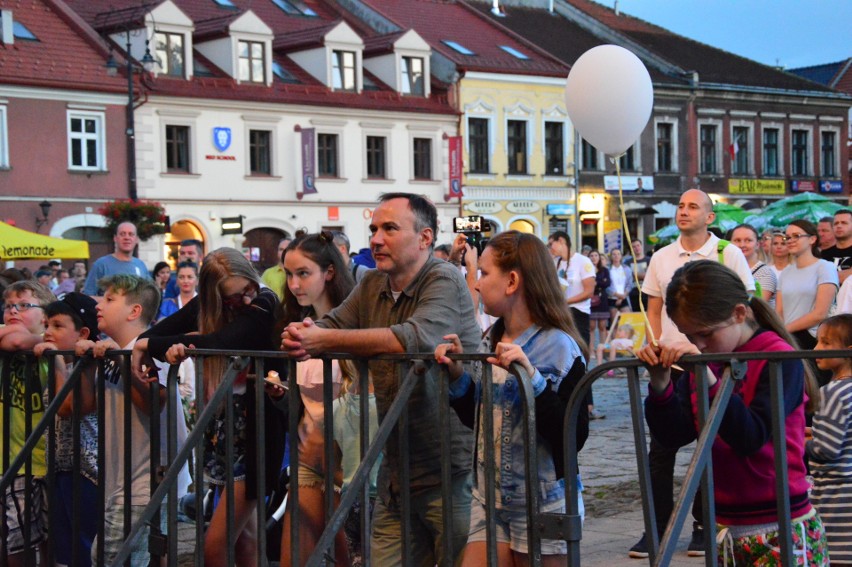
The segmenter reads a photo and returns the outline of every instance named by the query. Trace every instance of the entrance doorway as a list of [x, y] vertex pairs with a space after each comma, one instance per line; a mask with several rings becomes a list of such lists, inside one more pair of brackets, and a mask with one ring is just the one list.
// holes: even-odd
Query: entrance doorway
[[292, 238], [292, 236], [285, 231], [275, 228], [261, 227], [246, 232], [244, 236], [243, 248], [249, 249], [248, 252], [255, 265], [261, 272], [266, 269], [279, 263], [277, 248], [281, 239], [286, 238]]

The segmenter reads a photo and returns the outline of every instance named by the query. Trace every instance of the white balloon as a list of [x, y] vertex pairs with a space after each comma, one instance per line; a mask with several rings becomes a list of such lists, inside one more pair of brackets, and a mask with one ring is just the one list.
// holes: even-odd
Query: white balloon
[[619, 155], [626, 151], [636, 142], [649, 120], [653, 103], [653, 89], [649, 73], [642, 62], [631, 51], [615, 45], [601, 45], [586, 51], [573, 65], [567, 79], [565, 94], [567, 111], [575, 127], [588, 142], [608, 155]]

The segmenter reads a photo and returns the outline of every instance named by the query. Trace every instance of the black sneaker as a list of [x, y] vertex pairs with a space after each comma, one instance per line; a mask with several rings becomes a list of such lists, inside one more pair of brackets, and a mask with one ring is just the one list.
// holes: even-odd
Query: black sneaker
[[705, 548], [704, 531], [703, 526], [694, 521], [692, 536], [687, 548], [687, 555], [693, 557], [705, 557]]
[[628, 557], [640, 559], [648, 558], [649, 554], [648, 549], [646, 538], [644, 532], [640, 539], [634, 546], [629, 549]]

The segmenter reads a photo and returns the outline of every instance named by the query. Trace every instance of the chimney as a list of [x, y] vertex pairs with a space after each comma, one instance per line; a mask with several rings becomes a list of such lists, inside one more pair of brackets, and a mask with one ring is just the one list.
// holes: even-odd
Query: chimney
[[499, 4], [499, 0], [492, 0], [492, 7], [491, 11], [495, 16], [504, 17], [505, 15]]
[[619, 17], [620, 13], [618, 5], [618, 0], [614, 0], [614, 12], [617, 17], [618, 15]]
[[0, 11], [0, 43], [7, 45], [12, 45], [14, 42], [14, 31], [12, 11], [5, 9]]

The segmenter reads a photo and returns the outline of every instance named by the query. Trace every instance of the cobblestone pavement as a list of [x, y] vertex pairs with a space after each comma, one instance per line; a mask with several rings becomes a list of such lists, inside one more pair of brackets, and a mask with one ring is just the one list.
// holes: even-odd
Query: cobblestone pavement
[[[579, 460], [584, 489], [583, 495], [586, 508], [586, 517], [581, 545], [582, 566], [640, 566], [647, 563], [642, 560], [628, 558], [627, 553], [630, 547], [637, 542], [644, 529], [632, 424], [630, 413], [628, 387], [626, 378], [605, 378], [598, 379], [593, 388], [596, 409], [606, 415], [606, 419], [591, 421], [589, 438], [580, 454]], [[691, 533], [691, 523], [679, 537], [678, 548], [671, 565], [704, 565], [704, 558], [687, 557], [686, 549]], [[692, 454], [692, 444], [679, 452], [675, 471], [676, 483], [685, 473]], [[647, 391], [647, 380], [642, 380], [641, 392], [643, 399]]]

